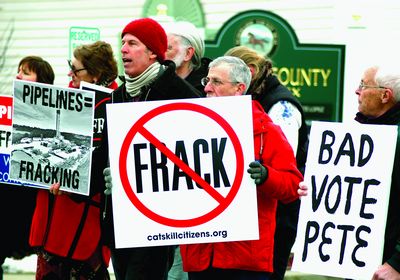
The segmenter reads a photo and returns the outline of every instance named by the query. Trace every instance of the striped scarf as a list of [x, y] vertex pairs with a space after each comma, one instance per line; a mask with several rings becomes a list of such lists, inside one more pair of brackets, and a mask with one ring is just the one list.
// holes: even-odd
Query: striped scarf
[[136, 96], [140, 95], [142, 87], [149, 84], [154, 80], [155, 80], [159, 71], [161, 66], [159, 62], [155, 62], [146, 69], [143, 73], [136, 77], [132, 78], [125, 74], [126, 86], [127, 93], [132, 97], [136, 97]]

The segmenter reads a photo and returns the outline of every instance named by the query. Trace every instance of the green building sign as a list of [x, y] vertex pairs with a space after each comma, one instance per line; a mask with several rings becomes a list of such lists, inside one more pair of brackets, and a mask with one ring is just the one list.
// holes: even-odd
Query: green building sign
[[275, 73], [281, 82], [291, 90], [294, 95], [298, 97], [303, 106], [308, 124], [312, 120], [341, 121], [342, 116], [344, 63], [345, 55], [345, 45], [309, 44], [300, 44], [292, 27], [282, 18], [271, 12], [260, 10], [252, 10], [237, 14], [226, 22], [221, 28], [213, 41], [206, 41], [206, 56], [213, 58], [223, 55], [230, 47], [241, 45], [246, 46], [272, 59]]
[[70, 27], [69, 34], [69, 58], [71, 59], [73, 55], [73, 50], [78, 46], [84, 44], [88, 44], [96, 42], [96, 41], [100, 40], [100, 31], [98, 28], [84, 27]]

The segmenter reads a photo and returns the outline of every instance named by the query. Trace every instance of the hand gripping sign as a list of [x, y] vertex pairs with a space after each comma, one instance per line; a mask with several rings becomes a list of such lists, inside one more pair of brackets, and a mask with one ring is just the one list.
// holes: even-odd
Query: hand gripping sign
[[115, 104], [107, 104], [107, 112], [110, 162], [113, 180], [113, 206], [116, 246], [120, 248], [128, 247], [149, 246], [258, 239], [258, 231], [256, 187], [245, 171], [248, 163], [254, 159], [251, 101], [248, 97], [226, 97], [222, 98], [193, 99]]

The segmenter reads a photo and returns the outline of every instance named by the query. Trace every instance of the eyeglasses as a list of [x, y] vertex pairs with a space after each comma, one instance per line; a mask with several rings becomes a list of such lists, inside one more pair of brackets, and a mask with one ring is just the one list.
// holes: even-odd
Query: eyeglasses
[[208, 83], [211, 83], [211, 85], [217, 87], [223, 85], [225, 83], [237, 84], [240, 82], [223, 81], [220, 80], [216, 78], [203, 77], [201, 80], [201, 84], [205, 87]]
[[386, 87], [378, 86], [373, 86], [365, 85], [363, 81], [361, 81], [358, 87], [358, 91], [359, 89], [360, 91], [366, 88], [370, 88], [381, 89], [386, 89]]
[[71, 60], [67, 60], [70, 70], [71, 71], [73, 72], [76, 77], [77, 73], [78, 73], [83, 70], [86, 70], [86, 68], [76, 69], [75, 68], [72, 63]]

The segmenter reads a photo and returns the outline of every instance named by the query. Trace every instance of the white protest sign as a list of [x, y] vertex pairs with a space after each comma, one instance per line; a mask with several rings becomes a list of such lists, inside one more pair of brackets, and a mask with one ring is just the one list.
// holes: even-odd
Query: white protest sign
[[113, 181], [112, 195], [116, 248], [245, 240], [259, 239], [256, 188], [246, 171], [248, 164], [254, 160], [254, 150], [251, 100], [249, 96], [223, 97], [111, 104], [107, 104], [107, 114], [110, 164]]
[[11, 140], [12, 120], [12, 113], [13, 97], [9, 95], [7, 96], [0, 96], [0, 182], [9, 183], [14, 183], [14, 181], [9, 178], [10, 153]]
[[38, 185], [48, 189], [51, 184], [58, 182], [61, 190], [85, 195], [89, 194], [93, 129], [94, 103], [94, 92], [19, 80], [14, 80], [14, 100], [12, 122], [12, 137], [10, 171], [10, 178], [25, 183]]
[[309, 187], [308, 196], [302, 197], [296, 243], [292, 270], [308, 273], [354, 279], [371, 279], [374, 272], [381, 263], [382, 259], [386, 219], [397, 135], [397, 126], [377, 125], [363, 125], [356, 123], [350, 124], [322, 122], [312, 122], [309, 147], [304, 180]]
[[7, 95], [9, 96], [0, 96], [0, 182], [12, 185], [22, 185], [25, 187], [32, 187], [43, 188], [42, 186], [31, 183], [23, 182], [10, 178], [9, 169], [10, 171], [10, 163], [11, 143], [13, 106], [13, 96]]

